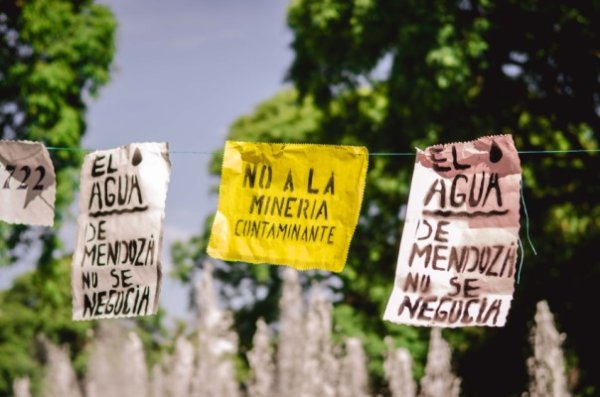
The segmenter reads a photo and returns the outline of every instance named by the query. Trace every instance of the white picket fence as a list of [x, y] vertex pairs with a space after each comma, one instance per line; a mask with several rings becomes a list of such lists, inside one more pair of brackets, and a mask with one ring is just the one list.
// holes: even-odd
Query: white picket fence
[[[283, 271], [284, 282], [277, 336], [261, 319], [258, 323], [252, 349], [247, 354], [251, 375], [245, 385], [240, 385], [236, 377], [237, 335], [232, 330], [232, 314], [217, 307], [211, 268], [207, 265], [197, 290], [198, 321], [193, 337], [178, 337], [173, 352], [148, 372], [142, 344], [136, 333], [125, 329], [113, 321], [103, 322], [95, 336], [85, 377], [78, 381], [65, 349], [44, 341], [47, 362], [42, 391], [42, 397], [239, 397], [366, 397], [371, 395], [368, 389], [367, 359], [360, 339], [348, 338], [342, 346], [335, 346], [331, 341], [332, 321], [332, 307], [318, 288], [313, 288], [308, 304], [304, 304], [297, 272], [290, 269]], [[539, 302], [532, 332], [533, 356], [529, 359], [530, 385], [525, 397], [568, 397], [563, 354], [561, 348], [564, 337], [555, 328], [553, 317], [546, 302]], [[432, 329], [424, 377], [420, 381], [418, 397], [456, 397], [460, 395], [460, 379], [452, 373], [450, 346], [443, 340], [440, 329]], [[407, 350], [394, 348], [388, 338], [384, 367], [391, 397], [416, 397], [417, 390], [412, 371], [412, 358]], [[15, 397], [30, 397], [29, 379], [16, 379], [13, 388]]]

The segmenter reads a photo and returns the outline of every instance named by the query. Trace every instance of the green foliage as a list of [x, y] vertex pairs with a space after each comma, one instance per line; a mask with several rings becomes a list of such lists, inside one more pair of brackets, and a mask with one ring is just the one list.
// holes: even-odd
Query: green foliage
[[0, 396], [11, 396], [12, 380], [26, 375], [31, 377], [36, 385], [42, 377], [37, 342], [39, 336], [44, 335], [52, 342], [60, 345], [69, 344], [71, 355], [77, 371], [81, 372], [83, 368], [82, 354], [92, 326], [93, 322], [75, 322], [71, 320], [70, 258], [66, 257], [52, 261], [42, 269], [24, 275], [17, 279], [9, 290], [0, 293]]
[[[405, 0], [294, 0], [290, 6], [287, 19], [294, 36], [292, 46], [296, 55], [288, 75], [299, 91], [280, 93], [231, 126], [230, 139], [285, 142], [289, 141], [365, 145], [373, 152], [409, 152], [432, 143], [468, 140], [495, 133], [512, 133], [519, 150], [596, 149], [600, 138], [599, 100], [600, 62], [597, 51], [599, 2], [498, 1], [420, 2]], [[571, 155], [522, 155], [523, 173], [532, 234], [539, 254], [536, 258], [527, 248], [522, 281], [517, 285], [513, 307], [505, 328], [448, 330], [445, 335], [454, 346], [465, 395], [510, 396], [525, 390], [528, 329], [537, 301], [546, 298], [559, 321], [559, 328], [568, 335], [566, 344], [575, 366], [570, 368], [571, 378], [580, 380], [572, 385], [580, 395], [592, 395], [600, 390], [600, 367], [594, 364], [600, 352], [593, 327], [589, 327], [590, 293], [600, 280], [600, 260], [596, 250], [599, 239], [600, 155], [594, 152]], [[392, 335], [397, 343], [409, 346], [417, 362], [417, 372], [424, 362], [427, 331], [381, 322], [381, 317], [393, 280], [402, 224], [399, 213], [408, 196], [413, 158], [372, 156], [362, 212], [345, 270], [339, 276], [306, 272], [306, 278], [324, 278], [337, 298], [335, 309], [335, 333], [362, 337], [366, 344], [378, 388], [381, 372], [380, 357], [383, 336]], [[253, 297], [237, 314], [236, 323], [242, 334], [253, 331], [253, 320], [261, 314], [272, 320], [279, 289], [277, 269], [235, 263], [220, 265], [216, 276], [222, 281], [226, 299], [249, 290]], [[195, 240], [180, 275], [191, 271], [204, 254], [207, 233]], [[381, 63], [389, 62], [389, 74], [381, 77]], [[257, 286], [266, 288], [259, 295]]]
[[[49, 146], [77, 148], [85, 129], [86, 97], [95, 95], [100, 87], [109, 80], [109, 66], [113, 59], [116, 23], [110, 10], [89, 0], [34, 0], [28, 1], [4, 0], [0, 5], [0, 135], [7, 139], [22, 139], [40, 141]], [[77, 171], [82, 159], [81, 151], [53, 151], [52, 156], [57, 175], [56, 222], [59, 226], [64, 210], [73, 199], [77, 184]], [[24, 231], [28, 228], [1, 224], [0, 265], [10, 263], [17, 259], [18, 245], [30, 245], [38, 236]], [[57, 245], [56, 239], [43, 235], [43, 241], [50, 244], [44, 248], [50, 254]]]
[[[71, 305], [71, 256], [54, 260], [43, 266], [16, 279], [12, 287], [0, 293], [0, 396], [11, 396], [12, 382], [17, 377], [29, 376], [33, 382], [34, 391], [39, 391], [43, 370], [44, 355], [40, 343], [42, 336], [59, 346], [68, 345], [74, 369], [80, 377], [84, 374], [89, 353], [89, 344], [98, 325], [97, 321], [73, 321]], [[168, 347], [164, 344], [167, 334], [166, 330], [162, 325], [164, 314], [162, 310], [155, 316], [142, 317], [134, 321], [122, 320], [136, 330], [144, 346], [149, 367], [158, 361], [163, 350]]]
[[[41, 141], [47, 145], [78, 149], [85, 129], [86, 100], [96, 95], [100, 87], [108, 81], [110, 65], [114, 54], [116, 21], [109, 9], [90, 0], [3, 0], [0, 4], [0, 136], [5, 139], [19, 139]], [[41, 248], [37, 270], [17, 279], [12, 288], [0, 294], [0, 396], [11, 395], [12, 379], [18, 376], [29, 375], [38, 386], [41, 374], [36, 340], [42, 334], [55, 343], [68, 344], [77, 371], [81, 372], [86, 359], [83, 350], [93, 323], [71, 321], [70, 258], [56, 259], [56, 250], [62, 247], [56, 233], [77, 189], [78, 171], [84, 154], [76, 150], [52, 151], [57, 180], [57, 191], [55, 207], [55, 227], [51, 229], [31, 228], [21, 225], [0, 224], [0, 266], [14, 263], [24, 253], [32, 249], [36, 252]]]

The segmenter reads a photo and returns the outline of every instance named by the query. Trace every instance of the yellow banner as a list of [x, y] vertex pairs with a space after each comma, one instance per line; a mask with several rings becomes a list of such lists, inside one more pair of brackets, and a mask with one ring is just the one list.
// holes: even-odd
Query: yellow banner
[[301, 270], [318, 269], [340, 272], [345, 264], [351, 239], [357, 223], [365, 185], [365, 180], [368, 163], [368, 152], [365, 147], [298, 144], [276, 144], [227, 141], [223, 160], [218, 210], [213, 224], [207, 253], [212, 257], [225, 260], [289, 265]]

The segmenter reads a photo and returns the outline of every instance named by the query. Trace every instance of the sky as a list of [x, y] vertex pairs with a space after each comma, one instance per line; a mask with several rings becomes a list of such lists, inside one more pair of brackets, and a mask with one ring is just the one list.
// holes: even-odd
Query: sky
[[[176, 240], [184, 240], [200, 231], [206, 217], [217, 208], [217, 196], [209, 192], [219, 181], [208, 174], [209, 153], [223, 146], [229, 126], [237, 117], [251, 112], [258, 103], [268, 98], [284, 87], [284, 76], [293, 56], [290, 49], [291, 35], [285, 23], [286, 0], [98, 0], [112, 9], [118, 22], [117, 47], [110, 83], [101, 90], [98, 98], [88, 100], [87, 129], [82, 145], [89, 149], [108, 149], [133, 142], [168, 141], [172, 168], [165, 212], [163, 267], [164, 278], [160, 301], [170, 316], [184, 319], [190, 315], [187, 311], [189, 288], [167, 276], [172, 265], [167, 247]], [[29, 266], [21, 265], [4, 272], [0, 288], [9, 286], [8, 281]], [[61, 234], [70, 248], [75, 244], [75, 227], [67, 227]], [[185, 154], [177, 151], [193, 151], [199, 153]]]
[[[177, 240], [183, 240], [200, 231], [206, 217], [216, 209], [217, 197], [210, 190], [219, 182], [208, 174], [209, 153], [223, 145], [230, 124], [240, 115], [251, 112], [256, 105], [282, 88], [286, 70], [292, 59], [290, 47], [291, 35], [285, 25], [286, 0], [119, 0], [101, 0], [114, 11], [118, 22], [117, 47], [111, 82], [101, 91], [99, 99], [90, 101], [88, 116], [88, 130], [83, 145], [88, 148], [105, 149], [133, 142], [152, 141], [168, 141], [171, 154], [172, 169], [165, 211], [163, 270], [165, 275], [160, 301], [171, 317], [187, 318], [189, 288], [168, 276], [171, 266], [168, 246]], [[186, 154], [177, 151], [196, 151], [200, 153]]]

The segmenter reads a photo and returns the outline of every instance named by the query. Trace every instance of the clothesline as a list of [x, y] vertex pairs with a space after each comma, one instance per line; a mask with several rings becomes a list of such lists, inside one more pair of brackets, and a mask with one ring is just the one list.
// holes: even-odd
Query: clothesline
[[[518, 154], [565, 154], [588, 153], [600, 153], [600, 149], [571, 149], [567, 150], [525, 150], [517, 151]], [[414, 156], [416, 152], [370, 152], [368, 156]], [[90, 152], [96, 149], [77, 148], [71, 147], [46, 146], [49, 151], [75, 151]], [[212, 155], [214, 151], [208, 151], [170, 150], [169, 153], [172, 154], [206, 155]]]

